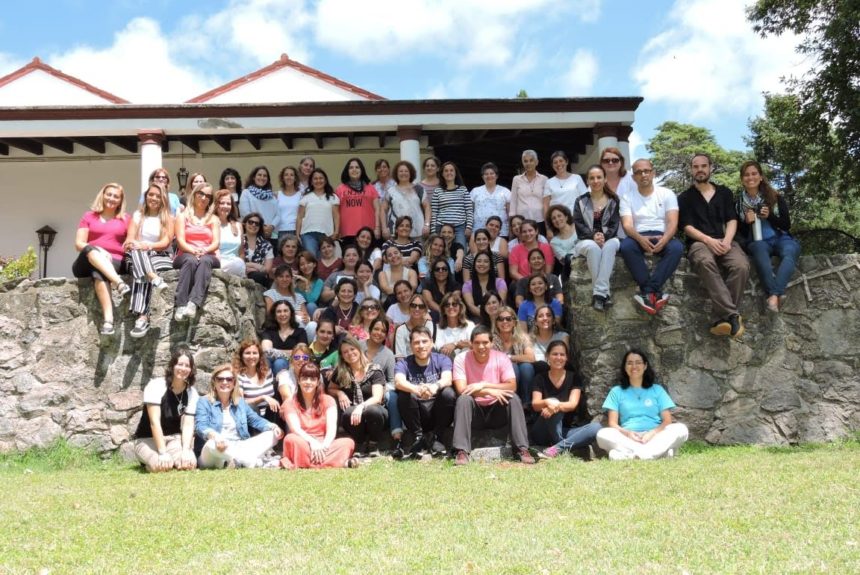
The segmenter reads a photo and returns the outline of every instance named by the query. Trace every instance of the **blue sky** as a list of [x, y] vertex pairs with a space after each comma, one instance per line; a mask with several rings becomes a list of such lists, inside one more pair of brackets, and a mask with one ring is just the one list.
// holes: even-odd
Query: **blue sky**
[[391, 99], [513, 97], [523, 87], [533, 97], [642, 96], [646, 99], [637, 112], [633, 145], [648, 140], [660, 123], [671, 119], [711, 128], [722, 146], [741, 150], [748, 119], [761, 111], [763, 91], [781, 91], [780, 77], [800, 74], [811, 65], [794, 52], [795, 37], [759, 39], [744, 18], [744, 0], [370, 0], [114, 0], [109, 2], [78, 0], [11, 2], [0, 15], [0, 76], [38, 56], [51, 65], [133, 102], [179, 102], [275, 61], [281, 53]]

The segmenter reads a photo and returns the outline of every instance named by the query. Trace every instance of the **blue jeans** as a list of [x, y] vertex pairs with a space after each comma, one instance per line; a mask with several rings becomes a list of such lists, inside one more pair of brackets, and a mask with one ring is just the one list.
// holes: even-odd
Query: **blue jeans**
[[560, 412], [549, 418], [539, 417], [532, 426], [532, 443], [538, 445], [552, 445], [560, 451], [565, 451], [586, 446], [594, 442], [598, 432], [602, 427], [600, 423], [594, 422], [579, 427], [563, 428], [564, 413]]
[[286, 358], [274, 358], [276, 359], [267, 358], [273, 377], [277, 376], [279, 372], [289, 368], [289, 360]]
[[[763, 240], [750, 242], [747, 248], [762, 283], [763, 289], [768, 296], [775, 295], [779, 296], [785, 294], [786, 287], [796, 267], [796, 262], [800, 252], [800, 245], [790, 234], [783, 234]], [[775, 273], [772, 266], [771, 259], [775, 254], [780, 260]]]
[[403, 430], [403, 425], [402, 418], [399, 411], [397, 390], [393, 389], [388, 389], [385, 391], [386, 407], [388, 411], [390, 431], [393, 437], [396, 434], [402, 434]]
[[463, 246], [465, 251], [468, 253], [469, 245], [465, 232], [466, 227], [465, 223], [458, 225], [453, 225], [455, 233], [455, 237], [454, 241], [458, 243]]
[[[660, 260], [655, 267], [653, 272], [649, 272], [642, 248], [639, 243], [628, 237], [621, 240], [620, 252], [623, 259], [632, 276], [638, 285], [642, 294], [654, 293], [659, 295], [663, 293], [662, 288], [675, 271], [683, 254], [684, 248], [682, 243], [673, 237], [659, 254]], [[655, 231], [646, 231], [639, 234], [645, 236], [660, 236], [663, 232]]]
[[524, 407], [529, 407], [531, 404], [531, 383], [535, 375], [534, 365], [530, 363], [524, 363], [512, 362], [516, 376], [517, 394], [519, 396]]
[[319, 244], [323, 238], [328, 237], [323, 232], [308, 232], [301, 234], [301, 238], [302, 248], [312, 253], [317, 257], [319, 257]]

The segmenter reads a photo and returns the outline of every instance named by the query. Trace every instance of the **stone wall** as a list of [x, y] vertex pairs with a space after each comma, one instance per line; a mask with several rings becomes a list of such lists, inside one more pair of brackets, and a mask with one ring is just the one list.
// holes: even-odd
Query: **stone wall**
[[[613, 278], [614, 307], [605, 314], [590, 309], [590, 277], [582, 261], [576, 262], [570, 289], [570, 324], [578, 360], [589, 385], [589, 406], [596, 415], [609, 387], [615, 383], [621, 355], [628, 346], [642, 347], [651, 354], [658, 372], [678, 404], [677, 417], [689, 425], [694, 436], [715, 443], [746, 443], [778, 444], [836, 439], [860, 428], [860, 259], [855, 256], [803, 258], [799, 270], [809, 279], [791, 288], [782, 314], [764, 314], [760, 294], [748, 296], [743, 307], [748, 332], [740, 343], [708, 334], [710, 304], [683, 262], [667, 290], [674, 294], [668, 307], [657, 317], [647, 316], [634, 307], [632, 281], [619, 258]], [[64, 279], [27, 280], [0, 288], [0, 452], [46, 445], [59, 437], [106, 453], [119, 448], [129, 453], [129, 439], [140, 417], [143, 385], [153, 376], [161, 375], [173, 347], [184, 342], [194, 350], [199, 372], [197, 390], [206, 391], [211, 368], [230, 357], [241, 338], [251, 336], [263, 319], [263, 298], [255, 283], [215, 271], [205, 307], [192, 324], [172, 322], [172, 289], [156, 296], [150, 333], [138, 341], [127, 336], [135, 318], [123, 308], [117, 310], [117, 335], [108, 338], [97, 335], [102, 318], [90, 282]], [[173, 287], [175, 271], [165, 275]]]
[[634, 284], [621, 259], [617, 259], [611, 287], [615, 304], [606, 314], [591, 309], [591, 278], [583, 259], [575, 262], [569, 289], [572, 338], [583, 374], [589, 383], [589, 408], [597, 414], [609, 388], [617, 382], [621, 357], [626, 349], [637, 346], [650, 355], [659, 377], [678, 405], [675, 416], [689, 426], [693, 436], [717, 444], [747, 443], [772, 444], [824, 441], [844, 437], [860, 427], [860, 260], [857, 255], [802, 257], [780, 314], [766, 312], [754, 269], [741, 309], [747, 329], [741, 341], [715, 337], [707, 331], [713, 320], [710, 301], [685, 259], [665, 289], [672, 296], [667, 307], [657, 316], [647, 316], [633, 302]]

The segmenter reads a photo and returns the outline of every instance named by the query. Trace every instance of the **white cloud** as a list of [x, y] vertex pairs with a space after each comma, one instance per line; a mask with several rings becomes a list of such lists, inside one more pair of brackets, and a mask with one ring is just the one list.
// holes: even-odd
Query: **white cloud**
[[672, 15], [665, 31], [651, 39], [642, 49], [633, 75], [647, 101], [659, 102], [675, 106], [679, 114], [695, 119], [714, 119], [725, 113], [742, 113], [756, 110], [761, 106], [761, 91], [780, 91], [780, 76], [803, 74], [810, 64], [793, 51], [797, 38], [789, 34], [763, 39], [753, 32], [745, 17], [744, 7], [748, 0], [678, 0], [669, 11]]
[[647, 152], [645, 148], [645, 143], [640, 134], [634, 129], [631, 133], [628, 140], [630, 155], [630, 163], [634, 162], [636, 159], [640, 158], [647, 157]]
[[163, 35], [157, 22], [147, 18], [136, 18], [114, 36], [114, 43], [106, 49], [98, 50], [85, 46], [76, 48], [66, 53], [52, 55], [46, 60], [50, 65], [102, 89], [135, 103], [164, 103], [184, 101], [218, 84], [191, 67], [184, 67], [176, 63], [170, 52], [170, 40]]
[[598, 74], [598, 64], [596, 56], [590, 50], [584, 49], [579, 49], [573, 55], [568, 64], [567, 69], [562, 78], [562, 84], [564, 91], [563, 97], [581, 97], [589, 95]]
[[26, 63], [15, 56], [4, 53], [0, 53], [0, 76], [4, 76], [24, 66]]

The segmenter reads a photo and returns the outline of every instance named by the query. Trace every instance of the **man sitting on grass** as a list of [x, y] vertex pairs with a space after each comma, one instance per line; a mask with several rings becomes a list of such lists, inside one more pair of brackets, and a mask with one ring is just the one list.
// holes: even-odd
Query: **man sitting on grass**
[[516, 394], [516, 377], [510, 360], [506, 354], [492, 348], [491, 331], [487, 326], [476, 326], [471, 335], [471, 349], [455, 358], [453, 373], [454, 386], [459, 396], [455, 406], [453, 445], [456, 465], [466, 465], [470, 459], [472, 429], [497, 428], [509, 425], [511, 444], [514, 452], [521, 462], [534, 465], [535, 460], [528, 450], [527, 429], [521, 400]]

